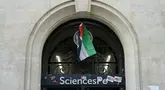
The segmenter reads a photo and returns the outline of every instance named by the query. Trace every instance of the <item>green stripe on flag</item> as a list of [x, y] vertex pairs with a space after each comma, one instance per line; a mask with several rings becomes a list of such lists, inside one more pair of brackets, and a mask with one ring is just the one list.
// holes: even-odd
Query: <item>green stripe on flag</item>
[[91, 56], [95, 54], [96, 54], [95, 48], [94, 47], [90, 36], [86, 27], [85, 28], [85, 24], [84, 27], [82, 40], [83, 43], [81, 44], [83, 44], [85, 48], [87, 53], [88, 53], [89, 56]]

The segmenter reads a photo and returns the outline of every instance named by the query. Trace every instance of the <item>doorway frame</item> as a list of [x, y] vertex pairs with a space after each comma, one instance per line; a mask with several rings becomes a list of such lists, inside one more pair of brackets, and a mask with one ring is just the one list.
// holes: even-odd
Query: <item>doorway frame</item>
[[[95, 0], [97, 1], [91, 1], [90, 4], [91, 11], [90, 12], [86, 11], [77, 12], [76, 8], [76, 4], [75, 1], [68, 1], [61, 4], [53, 8], [43, 15], [38, 21], [35, 25], [28, 39], [26, 50], [25, 76], [24, 85], [24, 90], [40, 90], [41, 80], [41, 73], [42, 51], [46, 40], [52, 31], [61, 24], [70, 20], [80, 18], [85, 18], [97, 20], [103, 23], [112, 29], [116, 34], [119, 38], [122, 44], [124, 50], [125, 64], [126, 84], [126, 90], [140, 90], [140, 72], [139, 49], [137, 36], [135, 31], [133, 27], [130, 22], [126, 19], [124, 15], [123, 15], [118, 11], [114, 8], [102, 2]], [[76, 1], [77, 2], [81, 0]]]

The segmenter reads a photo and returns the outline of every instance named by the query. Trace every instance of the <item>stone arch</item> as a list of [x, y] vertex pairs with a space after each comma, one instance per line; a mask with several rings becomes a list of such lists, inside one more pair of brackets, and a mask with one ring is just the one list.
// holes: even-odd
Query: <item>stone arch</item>
[[132, 26], [129, 22], [122, 14], [112, 7], [108, 5], [101, 2], [95, 1], [91, 1], [90, 6], [91, 4], [91, 9], [90, 13], [88, 12], [83, 11], [79, 12], [76, 12], [75, 8], [76, 6], [74, 1], [68, 1], [66, 2], [61, 4], [48, 11], [48, 12], [41, 17], [34, 27], [30, 35], [27, 43], [26, 60], [25, 69], [26, 67], [25, 74], [25, 90], [40, 90], [41, 67], [41, 59], [42, 51], [45, 41], [52, 31], [62, 23], [66, 22], [66, 21], [78, 18], [87, 18], [97, 20], [105, 24], [114, 30], [114, 31], [119, 38], [123, 46], [125, 57], [126, 80], [126, 89], [129, 90], [140, 90], [139, 75], [139, 71], [138, 50], [138, 46], [137, 37], [135, 32]]

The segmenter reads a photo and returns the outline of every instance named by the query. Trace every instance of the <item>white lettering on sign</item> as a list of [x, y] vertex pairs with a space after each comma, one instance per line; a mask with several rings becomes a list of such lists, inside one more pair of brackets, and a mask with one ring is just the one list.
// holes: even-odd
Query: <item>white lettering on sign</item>
[[118, 77], [114, 76], [116, 77], [108, 76], [106, 76], [108, 77], [104, 79], [100, 76], [96, 77], [98, 78], [91, 79], [87, 79], [87, 77], [85, 76], [83, 76], [79, 79], [75, 79], [71, 77], [70, 78], [66, 78], [62, 76], [61, 78], [60, 76], [60, 84], [68, 84], [66, 85], [75, 84], [73, 85], [78, 84], [100, 84], [100, 83], [104, 84], [108, 84], [110, 82], [111, 83], [112, 82], [116, 82], [120, 83], [122, 79], [122, 77]]
[[149, 90], [159, 90], [159, 86], [157, 86], [151, 85], [153, 86], [147, 86], [151, 89]]

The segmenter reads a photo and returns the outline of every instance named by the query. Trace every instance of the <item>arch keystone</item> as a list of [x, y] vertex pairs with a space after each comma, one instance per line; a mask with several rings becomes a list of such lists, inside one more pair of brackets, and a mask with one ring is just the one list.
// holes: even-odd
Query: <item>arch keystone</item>
[[91, 0], [75, 0], [75, 6], [76, 12], [90, 12], [91, 8]]

